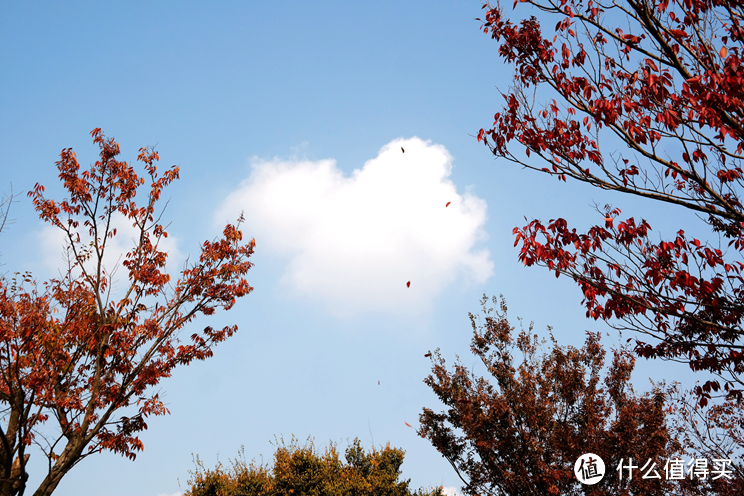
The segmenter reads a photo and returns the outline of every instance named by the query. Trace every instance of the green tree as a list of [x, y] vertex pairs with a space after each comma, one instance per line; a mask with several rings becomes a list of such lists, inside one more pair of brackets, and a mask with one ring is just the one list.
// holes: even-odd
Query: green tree
[[198, 456], [195, 461], [196, 470], [190, 473], [192, 478], [188, 480], [189, 487], [185, 496], [333, 496], [442, 496], [441, 488], [422, 489], [412, 492], [409, 488], [410, 480], [400, 481], [400, 470], [404, 457], [404, 451], [390, 446], [365, 452], [357, 438], [345, 451], [346, 464], [342, 462], [334, 444], [327, 447], [323, 454], [319, 454], [311, 441], [301, 447], [294, 438], [287, 446], [283, 440], [277, 445], [272, 468], [254, 462], [247, 464], [242, 456], [231, 463], [231, 467], [225, 470], [220, 462], [214, 470], [205, 469]]

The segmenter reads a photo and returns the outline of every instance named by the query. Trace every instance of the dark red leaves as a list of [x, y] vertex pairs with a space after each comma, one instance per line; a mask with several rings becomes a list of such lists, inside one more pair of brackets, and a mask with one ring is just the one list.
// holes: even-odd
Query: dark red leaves
[[406, 284], [407, 287], [410, 287], [411, 283], [409, 280]]
[[[515, 247], [521, 244], [518, 260], [526, 266], [540, 264], [556, 274], [570, 275], [582, 291], [587, 315], [595, 319], [623, 319], [630, 328], [660, 338], [654, 345], [639, 344], [637, 351], [644, 356], [686, 361], [693, 369], [713, 372], [731, 370], [729, 386], [739, 382], [744, 364], [736, 353], [744, 353], [741, 328], [744, 323], [744, 278], [733, 270], [744, 247], [744, 208], [739, 197], [744, 178], [740, 157], [744, 152], [744, 69], [744, 37], [739, 6], [690, 0], [673, 6], [664, 0], [652, 9], [632, 2], [639, 10], [622, 25], [613, 26], [594, 1], [546, 2], [532, 2], [542, 16], [508, 20], [503, 8], [486, 4], [485, 28], [496, 42], [500, 59], [513, 67], [514, 84], [502, 91], [503, 107], [494, 113], [493, 126], [479, 130], [477, 137], [494, 155], [566, 181], [569, 177], [603, 189], [623, 192], [685, 208], [701, 216], [732, 251], [727, 254], [686, 239], [681, 231], [675, 239], [654, 241], [647, 238], [648, 223], [630, 218], [622, 222], [617, 213], [601, 212], [605, 221], [583, 233], [568, 229], [560, 218], [545, 225], [537, 221], [515, 230]], [[599, 149], [604, 136], [623, 142], [624, 146]], [[742, 391], [732, 386], [725, 394], [738, 397]], [[579, 12], [583, 29], [575, 29]], [[543, 37], [544, 26], [556, 29]], [[535, 94], [554, 96], [535, 101]]]
[[[613, 217], [607, 216], [605, 228], [594, 227], [585, 235], [569, 229], [562, 219], [552, 221], [546, 228], [536, 221], [521, 229], [515, 229], [516, 243], [523, 242], [519, 259], [527, 265], [537, 263], [547, 267], [558, 275], [567, 274], [577, 281], [584, 295], [583, 305], [587, 308], [587, 316], [598, 319], [631, 317], [636, 320], [649, 314], [655, 316], [649, 325], [663, 333], [676, 332], [654, 348], [640, 343], [636, 351], [647, 357], [686, 357], [692, 368], [699, 370], [717, 370], [721, 367], [735, 367], [744, 365], [739, 346], [732, 355], [729, 347], [719, 348], [714, 344], [727, 340], [725, 326], [733, 326], [744, 318], [744, 304], [732, 301], [724, 294], [727, 290], [722, 275], [702, 279], [687, 272], [691, 259], [697, 265], [739, 274], [736, 266], [725, 263], [721, 250], [708, 248], [695, 239], [687, 241], [682, 230], [674, 240], [651, 243], [647, 237], [650, 226], [644, 221], [638, 226], [632, 217], [613, 228]], [[605, 245], [608, 241], [612, 247], [638, 248], [641, 259], [632, 263], [619, 264], [612, 261], [606, 253]], [[685, 340], [707, 342], [705, 349], [690, 355], [697, 345], [687, 345], [671, 336], [685, 336]], [[688, 311], [683, 303], [691, 299], [699, 303], [700, 309], [696, 312]], [[741, 286], [733, 291], [738, 298], [744, 296]], [[685, 320], [678, 320], [677, 316], [684, 316]], [[731, 394], [739, 394], [735, 389]]]
[[[443, 359], [434, 360], [431, 373], [424, 381], [446, 407], [441, 413], [425, 407], [420, 416], [420, 432], [458, 471], [472, 494], [570, 494], [577, 485], [572, 463], [587, 450], [587, 440], [591, 439], [592, 449], [606, 459], [619, 459], [627, 451], [644, 460], [651, 458], [661, 465], [677, 453], [679, 446], [674, 432], [667, 427], [666, 404], [667, 391], [659, 389], [650, 394], [638, 395], [630, 388], [634, 359], [629, 349], [623, 348], [607, 353], [600, 344], [600, 334], [587, 333], [583, 347], [562, 347], [553, 342], [549, 349], [542, 348], [539, 337], [523, 330], [518, 335], [506, 317], [506, 302], [500, 301], [501, 313], [488, 309], [490, 302], [485, 297], [481, 302], [484, 312], [477, 317], [470, 314], [473, 330], [471, 349], [477, 360], [485, 365], [485, 376], [479, 376], [459, 359], [448, 367]], [[673, 482], [639, 479], [631, 481], [637, 494], [679, 494], [672, 489]], [[629, 480], [614, 477], [609, 494], [631, 494]], [[525, 456], [540, 470], [523, 470]]]

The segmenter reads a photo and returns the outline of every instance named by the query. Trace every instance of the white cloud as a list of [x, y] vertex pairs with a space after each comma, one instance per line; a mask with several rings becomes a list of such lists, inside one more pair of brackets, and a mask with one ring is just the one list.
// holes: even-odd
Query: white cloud
[[182, 496], [183, 494], [183, 493], [179, 491], [170, 495], [166, 493], [161, 493], [157, 495], [159, 496]]
[[216, 223], [235, 218], [242, 209], [246, 216], [245, 230], [257, 239], [257, 251], [285, 257], [289, 260], [281, 282], [294, 294], [320, 304], [331, 314], [342, 317], [365, 313], [417, 314], [428, 310], [437, 296], [459, 278], [481, 284], [492, 275], [493, 267], [488, 250], [475, 248], [476, 242], [485, 239], [486, 202], [469, 193], [459, 194], [450, 178], [452, 158], [444, 147], [415, 138], [397, 139], [381, 148], [378, 155], [347, 177], [338, 169], [334, 160], [306, 161], [254, 161], [250, 176], [227, 197], [217, 211]]
[[444, 487], [443, 489], [443, 493], [448, 496], [462, 496], [462, 492], [461, 494], [456, 487]]

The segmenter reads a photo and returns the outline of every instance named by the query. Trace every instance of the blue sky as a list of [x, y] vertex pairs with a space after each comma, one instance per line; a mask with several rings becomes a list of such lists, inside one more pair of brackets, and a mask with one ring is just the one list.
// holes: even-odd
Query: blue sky
[[[213, 358], [178, 370], [161, 384], [171, 416], [151, 418], [136, 462], [109, 453], [87, 459], [66, 475], [55, 494], [172, 496], [185, 489], [194, 453], [209, 467], [235, 457], [242, 445], [247, 459], [271, 460], [274, 436], [312, 438], [319, 448], [336, 441], [341, 452], [355, 436], [367, 447], [388, 443], [406, 450], [403, 474], [414, 486], [458, 486], [458, 479], [447, 462], [412, 430], [423, 407], [442, 408], [422, 381], [431, 369], [425, 353], [438, 347], [451, 363], [457, 354], [471, 364], [469, 312], [478, 313], [480, 295], [505, 295], [513, 324], [519, 316], [542, 333], [549, 324], [561, 344], [582, 344], [585, 330], [608, 330], [602, 324], [585, 319], [580, 292], [569, 280], [518, 263], [512, 228], [532, 219], [565, 218], [581, 229], [601, 221], [591, 203], [613, 203], [628, 216], [645, 217], [658, 233], [669, 235], [695, 218], [663, 206], [610, 194], [497, 162], [473, 137], [501, 107], [500, 92], [510, 85], [511, 71], [498, 60], [495, 42], [479, 30], [480, 1], [413, 1], [403, 2], [127, 2], [4, 2], [0, 13], [0, 189], [21, 194], [10, 213], [15, 220], [0, 236], [3, 270], [32, 272], [41, 280], [53, 276], [62, 262], [59, 242], [35, 214], [25, 193], [38, 182], [46, 186], [48, 198], [62, 198], [54, 164], [63, 148], [73, 147], [83, 167], [97, 160], [89, 132], [98, 126], [122, 145], [122, 159], [133, 162], [140, 147], [157, 146], [161, 167], [181, 166], [181, 179], [165, 190], [172, 268], [245, 211], [244, 233], [258, 242], [248, 280], [255, 290], [228, 312], [195, 321], [184, 332], [190, 334], [201, 326], [239, 324], [239, 334], [217, 347]], [[634, 382], [641, 391], [654, 379], [687, 377], [684, 368], [639, 362]], [[31, 454], [31, 487], [43, 468]], [[613, 331], [604, 343], [619, 342]]]

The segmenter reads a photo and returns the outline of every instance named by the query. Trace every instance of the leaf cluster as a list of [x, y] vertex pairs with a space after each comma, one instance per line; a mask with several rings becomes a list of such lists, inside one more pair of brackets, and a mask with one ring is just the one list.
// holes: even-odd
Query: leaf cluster
[[[212, 347], [236, 333], [237, 325], [216, 330], [209, 326], [191, 335], [190, 343], [182, 343], [178, 333], [199, 314], [211, 315], [218, 309], [228, 310], [252, 290], [245, 279], [256, 240], [244, 244], [239, 224], [226, 226], [221, 239], [204, 242], [197, 262], [187, 263], [174, 286], [166, 268], [167, 254], [159, 243], [169, 235], [155, 211], [163, 189], [180, 176], [176, 165], [159, 176], [157, 169], [158, 152], [143, 147], [137, 159], [144, 164], [145, 176], [140, 177], [129, 163], [117, 160], [121, 147], [112, 137], [107, 139], [99, 128], [90, 132], [100, 151], [100, 159], [83, 172], [72, 149], [64, 149], [57, 164], [60, 178], [69, 196], [59, 202], [44, 196], [45, 187], [38, 183], [29, 194], [41, 219], [63, 232], [68, 262], [67, 270], [41, 287], [26, 273], [21, 281], [0, 279], [0, 401], [3, 415], [0, 430], [0, 495], [24, 494], [25, 447], [35, 442], [47, 459], [47, 471], [35, 495], [50, 495], [70, 468], [92, 453], [108, 450], [133, 459], [144, 446], [137, 434], [148, 427], [146, 418], [169, 413], [158, 392], [151, 390], [177, 366], [212, 357]], [[112, 297], [115, 268], [105, 266], [104, 257], [117, 235], [116, 219], [125, 219], [136, 234], [123, 262], [129, 280], [118, 297]], [[40, 427], [51, 420], [53, 433]]]
[[195, 461], [196, 469], [192, 474], [185, 496], [276, 496], [281, 495], [310, 496], [442, 496], [441, 488], [422, 489], [412, 492], [409, 488], [409, 481], [400, 481], [400, 468], [403, 462], [404, 452], [389, 445], [380, 450], [373, 448], [368, 452], [363, 449], [358, 439], [354, 440], [345, 453], [345, 463], [341, 461], [335, 445], [331, 443], [322, 454], [318, 453], [311, 440], [301, 447], [294, 437], [288, 445], [282, 440], [277, 446], [272, 467], [253, 462], [246, 464], [243, 458], [234, 461], [226, 471], [220, 463], [214, 470], [205, 469], [198, 456]]
[[[670, 494], [674, 488], [671, 481], [645, 480], [640, 477], [620, 481], [613, 472], [623, 458], [633, 457], [636, 461], [652, 459], [661, 466], [682, 448], [669, 428], [666, 416], [669, 400], [663, 385], [656, 385], [654, 392], [636, 395], [630, 383], [635, 358], [627, 348], [614, 349], [609, 365], [605, 363], [605, 353], [598, 333], [588, 333], [583, 348], [559, 347], [552, 337], [550, 352], [539, 353], [545, 343], [529, 330], [516, 333], [507, 319], [505, 302], [502, 297], [499, 312], [487, 307], [485, 295], [482, 303], [485, 322], [480, 323], [471, 313], [473, 332], [471, 349], [488, 371], [487, 377], [477, 376], [459, 361], [449, 370], [438, 349], [433, 355], [432, 373], [425, 381], [448, 409], [439, 413], [427, 408], [421, 413], [419, 434], [430, 441], [452, 465], [465, 484], [466, 494], [516, 495], [541, 494], [547, 495], [592, 494], [600, 495], [629, 494]], [[596, 486], [582, 486], [573, 474], [574, 462], [585, 453], [597, 453], [606, 463], [607, 476]]]
[[502, 93], [505, 103], [490, 129], [481, 129], [478, 135], [494, 155], [565, 180], [570, 177], [608, 191], [615, 191], [682, 207], [697, 213], [721, 239], [718, 246], [687, 237], [681, 228], [671, 240], [651, 241], [649, 222], [631, 217], [621, 221], [620, 210], [607, 206], [600, 212], [604, 222], [581, 234], [560, 217], [546, 224], [536, 220], [515, 229], [515, 246], [521, 242], [519, 260], [526, 265], [543, 265], [556, 274], [570, 276], [581, 288], [588, 317], [609, 321], [618, 328], [646, 333], [653, 341], [636, 340], [636, 351], [640, 356], [686, 362], [695, 370], [718, 375], [694, 390], [702, 407], [718, 392], [740, 399], [743, 390], [744, 348], [741, 341], [744, 312], [744, 259], [744, 212], [741, 201], [744, 140], [744, 4], [728, 0], [682, 0], [605, 2], [601, 0], [529, 0], [522, 3], [541, 13], [514, 23], [500, 6], [483, 5], [487, 11], [481, 28], [499, 43], [498, 55], [515, 69], [514, 86]]

